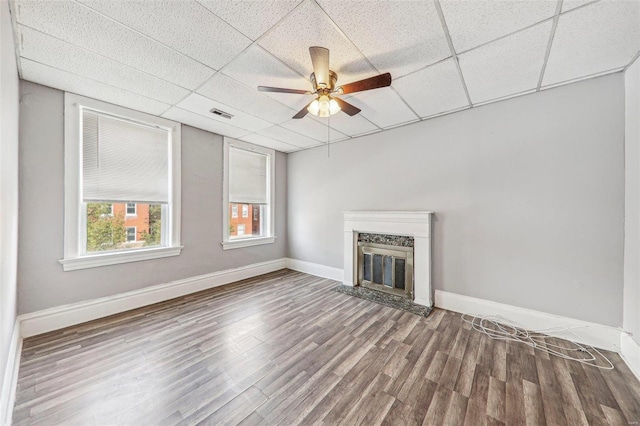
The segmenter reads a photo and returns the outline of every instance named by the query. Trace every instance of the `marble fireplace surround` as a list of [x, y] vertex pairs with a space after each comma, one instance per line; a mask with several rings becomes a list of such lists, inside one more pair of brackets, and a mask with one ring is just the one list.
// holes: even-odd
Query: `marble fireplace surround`
[[429, 307], [433, 306], [433, 290], [431, 280], [431, 221], [433, 212], [429, 211], [346, 211], [344, 215], [344, 285], [353, 286], [357, 281], [357, 245], [358, 233], [384, 234], [409, 236], [414, 238], [414, 303]]

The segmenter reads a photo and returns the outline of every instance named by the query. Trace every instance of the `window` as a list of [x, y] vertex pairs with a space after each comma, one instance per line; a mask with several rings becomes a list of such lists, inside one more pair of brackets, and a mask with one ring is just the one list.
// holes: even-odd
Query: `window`
[[65, 234], [64, 257], [61, 262], [65, 271], [171, 256], [180, 255], [180, 125], [171, 121], [75, 95], [65, 93]]
[[[225, 137], [224, 154], [224, 187], [223, 194], [224, 216], [224, 234], [223, 249], [229, 249], [275, 242], [274, 223], [275, 219], [274, 208], [274, 201], [275, 151]], [[238, 218], [237, 205], [242, 205], [242, 218]], [[252, 213], [252, 219], [248, 219], [250, 208]]]
[[104, 216], [113, 216], [114, 214], [114, 209], [113, 204], [104, 204], [103, 208], [101, 210], [101, 215]]
[[126, 215], [129, 216], [134, 216], [137, 214], [137, 210], [136, 208], [137, 204], [135, 203], [127, 203], [126, 206]]

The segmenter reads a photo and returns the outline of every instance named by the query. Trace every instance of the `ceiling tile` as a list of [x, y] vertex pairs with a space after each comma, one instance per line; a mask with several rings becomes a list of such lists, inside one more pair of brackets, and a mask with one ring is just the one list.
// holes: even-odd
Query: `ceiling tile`
[[341, 84], [347, 83], [378, 74], [363, 57], [350, 41], [339, 32], [325, 13], [313, 2], [306, 2], [299, 7], [276, 27], [257, 42], [266, 49], [305, 77], [310, 75], [313, 71], [309, 51], [309, 46], [321, 46], [330, 49], [330, 69], [338, 73], [338, 79]]
[[249, 39], [232, 27], [196, 2], [191, 0], [171, 1], [107, 0], [79, 0], [84, 4], [174, 49], [202, 63], [215, 69], [219, 69], [235, 57], [251, 43]]
[[551, 32], [552, 21], [548, 21], [525, 30], [468, 52], [459, 56], [460, 65], [472, 102], [476, 103], [498, 98], [536, 88], [540, 77]]
[[[290, 68], [258, 46], [254, 44], [223, 69], [222, 73], [235, 79], [256, 90], [258, 86], [267, 86], [308, 90], [312, 89], [310, 81], [302, 77]], [[310, 102], [314, 96], [289, 94], [267, 93], [266, 95], [297, 111]]]
[[392, 126], [417, 120], [418, 118], [402, 100], [398, 94], [390, 87], [357, 93], [343, 98], [362, 110], [361, 114], [376, 125], [382, 128]]
[[287, 107], [264, 94], [258, 91], [256, 87], [251, 88], [221, 73], [218, 73], [196, 91], [199, 93], [210, 98], [270, 122], [276, 124], [289, 120], [294, 115], [296, 111]]
[[[433, 1], [429, 0], [407, 1], [368, 1], [320, 0], [320, 5], [340, 28], [380, 72], [391, 72], [394, 77], [404, 75], [450, 56], [451, 54], [444, 32]], [[361, 61], [360, 57], [353, 57], [353, 61]]]
[[288, 129], [313, 139], [319, 142], [326, 142], [330, 129], [331, 141], [343, 140], [347, 136], [332, 127], [328, 130], [327, 119], [320, 119], [324, 122], [320, 122], [308, 116], [301, 119], [293, 119], [287, 122], [281, 124], [281, 126]]
[[179, 101], [189, 94], [187, 90], [155, 77], [68, 43], [23, 26], [19, 26], [19, 49], [21, 57], [65, 71], [76, 74], [139, 94], [166, 103], [173, 104]]
[[26, 80], [65, 91], [74, 93], [155, 115], [159, 115], [170, 107], [170, 105], [132, 93], [122, 89], [111, 86], [74, 74], [63, 71], [23, 58], [21, 60], [22, 78]]
[[213, 75], [214, 71], [204, 65], [102, 15], [79, 3], [69, 1], [18, 0], [16, 17], [19, 23], [81, 47], [178, 85], [193, 90]]
[[468, 106], [468, 101], [456, 66], [453, 59], [448, 59], [405, 77], [395, 80], [393, 86], [406, 102], [422, 117], [426, 117]]
[[[354, 116], [350, 116], [343, 112], [340, 112], [330, 117], [330, 126], [345, 135], [354, 136], [379, 130], [379, 128], [366, 119], [360, 113]], [[310, 118], [320, 123], [324, 126], [328, 125], [325, 118], [323, 118], [308, 116]], [[325, 133], [325, 142], [326, 140], [326, 131]]]
[[284, 128], [278, 125], [262, 130], [258, 133], [267, 137], [299, 147], [308, 147], [317, 145], [318, 141], [315, 140], [302, 135]]
[[[271, 123], [265, 121], [241, 111], [195, 93], [193, 93], [175, 106], [177, 107], [204, 116], [204, 117], [253, 132], [271, 126]], [[219, 109], [234, 116], [230, 119], [218, 116], [209, 111], [214, 108]]]
[[543, 85], [549, 85], [626, 66], [640, 49], [640, 1], [601, 1], [564, 14], [560, 15], [544, 76]]
[[273, 0], [251, 1], [223, 0], [198, 0], [198, 2], [244, 34], [253, 40], [255, 40], [290, 12], [296, 5], [300, 3], [300, 0]]
[[455, 50], [459, 53], [506, 35], [551, 17], [555, 14], [557, 0], [512, 0], [506, 1], [484, 0], [440, 0], [443, 13]]
[[283, 152], [291, 152], [295, 151], [300, 150], [300, 148], [283, 142], [278, 141], [256, 133], [255, 133], [242, 137], [241, 139], [247, 142], [262, 146], [273, 149]]
[[161, 116], [163, 117], [208, 131], [221, 135], [236, 138], [240, 138], [252, 132], [221, 122], [207, 118], [201, 115], [175, 107], [173, 107]]
[[599, 0], [563, 0], [561, 12], [565, 12], [567, 11], [575, 8]]

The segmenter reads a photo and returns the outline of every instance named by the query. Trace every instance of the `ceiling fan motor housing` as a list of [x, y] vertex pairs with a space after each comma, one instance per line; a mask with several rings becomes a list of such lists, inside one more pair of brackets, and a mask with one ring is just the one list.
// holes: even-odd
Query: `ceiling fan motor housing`
[[310, 79], [313, 86], [316, 90], [325, 89], [330, 92], [334, 90], [338, 77], [336, 73], [330, 70], [329, 73], [329, 81], [327, 85], [322, 82], [316, 82], [315, 72], [310, 75]]

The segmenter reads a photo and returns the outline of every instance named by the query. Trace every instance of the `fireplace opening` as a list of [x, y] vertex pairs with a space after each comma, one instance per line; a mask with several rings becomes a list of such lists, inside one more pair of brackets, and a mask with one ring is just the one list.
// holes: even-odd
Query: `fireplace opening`
[[358, 240], [357, 284], [371, 289], [405, 297], [414, 300], [413, 281], [413, 248], [414, 242], [412, 237], [359, 233]]

